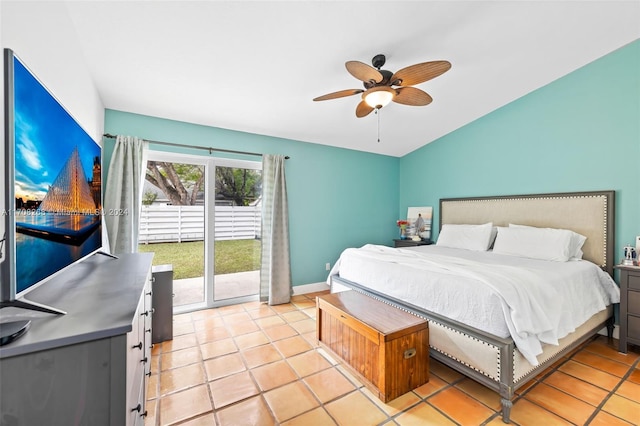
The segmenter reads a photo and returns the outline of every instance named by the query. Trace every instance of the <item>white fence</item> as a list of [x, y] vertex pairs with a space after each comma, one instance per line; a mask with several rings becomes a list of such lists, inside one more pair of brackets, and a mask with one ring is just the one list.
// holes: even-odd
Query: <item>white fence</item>
[[[168, 206], [164, 205], [154, 206], [142, 206], [139, 230], [139, 243], [177, 242], [194, 241], [204, 240], [204, 206]], [[215, 240], [250, 239], [259, 238], [261, 229], [261, 212], [260, 207], [215, 206]]]

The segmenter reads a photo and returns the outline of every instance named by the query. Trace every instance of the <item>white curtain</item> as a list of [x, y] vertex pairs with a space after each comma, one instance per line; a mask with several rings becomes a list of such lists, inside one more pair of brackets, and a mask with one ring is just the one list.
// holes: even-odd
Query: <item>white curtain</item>
[[285, 174], [285, 157], [280, 155], [263, 155], [263, 166], [262, 170], [263, 182], [262, 232], [261, 239], [262, 258], [260, 280], [260, 301], [267, 302], [270, 306], [289, 302], [292, 294], [292, 285], [290, 263], [288, 218], [288, 209]]
[[116, 254], [123, 253], [137, 253], [140, 212], [147, 160], [148, 142], [136, 137], [126, 136], [117, 136], [113, 153], [109, 167], [108, 176], [105, 190], [104, 207], [105, 220], [110, 248], [112, 253]]

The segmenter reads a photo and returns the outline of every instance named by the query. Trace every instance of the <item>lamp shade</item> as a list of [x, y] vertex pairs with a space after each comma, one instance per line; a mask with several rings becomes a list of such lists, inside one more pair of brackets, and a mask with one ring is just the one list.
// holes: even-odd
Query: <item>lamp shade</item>
[[365, 101], [370, 107], [378, 109], [383, 107], [390, 103], [395, 95], [395, 91], [390, 88], [386, 86], [381, 86], [372, 88], [363, 94], [363, 97]]

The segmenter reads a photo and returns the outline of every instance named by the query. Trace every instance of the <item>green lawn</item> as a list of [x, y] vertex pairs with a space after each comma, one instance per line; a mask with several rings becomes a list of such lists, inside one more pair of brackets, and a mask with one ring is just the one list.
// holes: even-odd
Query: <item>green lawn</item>
[[[139, 245], [139, 252], [154, 252], [153, 265], [173, 264], [174, 279], [200, 277], [204, 275], [204, 242], [198, 242], [168, 243], [144, 244]], [[260, 240], [235, 240], [215, 241], [215, 275], [256, 270], [260, 269]]]

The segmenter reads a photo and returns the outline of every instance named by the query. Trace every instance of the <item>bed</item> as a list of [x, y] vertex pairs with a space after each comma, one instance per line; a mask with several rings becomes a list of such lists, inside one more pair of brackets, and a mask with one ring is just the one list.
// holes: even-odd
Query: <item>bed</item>
[[[586, 237], [581, 248], [583, 261], [551, 262], [544, 260], [520, 260], [513, 256], [479, 252], [457, 258], [457, 249], [427, 246], [395, 249], [368, 245], [359, 249], [346, 249], [328, 277], [332, 292], [357, 291], [429, 320], [431, 356], [467, 376], [498, 392], [501, 397], [503, 422], [509, 423], [514, 392], [563, 356], [605, 328], [610, 338], [613, 331], [613, 304], [619, 300], [619, 292], [613, 281], [614, 191], [440, 199], [440, 227], [451, 225], [481, 225], [491, 223], [494, 229], [503, 229], [512, 224], [569, 230]], [[532, 265], [533, 272], [522, 272], [522, 280], [534, 276], [542, 281], [562, 280], [563, 285], [553, 284], [560, 292], [580, 284], [573, 283], [563, 269], [553, 270], [558, 263], [565, 263], [569, 269], [585, 268], [605, 285], [613, 285], [614, 289], [605, 290], [607, 303], [591, 309], [586, 318], [578, 318], [587, 311], [578, 304], [579, 314], [571, 312], [569, 308], [539, 309], [541, 315], [575, 317], [576, 324], [566, 324], [563, 331], [556, 333], [540, 332], [530, 343], [528, 334], [519, 332], [522, 319], [504, 314], [504, 325], [497, 319], [508, 310], [501, 295], [502, 306], [496, 307], [484, 324], [474, 324], [469, 319], [453, 315], [451, 308], [445, 309], [430, 305], [426, 286], [415, 280], [438, 276], [438, 288], [454, 288], [455, 296], [476, 290], [464, 283], [465, 279], [482, 280], [482, 285], [494, 289], [494, 280], [518, 293], [519, 289], [512, 277], [521, 277], [519, 269]], [[487, 309], [485, 305], [472, 306], [458, 301], [459, 312]], [[546, 291], [539, 291], [545, 306], [553, 301]], [[491, 264], [493, 258], [509, 258], [505, 266]], [[382, 272], [388, 262], [393, 273], [386, 275]], [[439, 265], [448, 255], [452, 264]], [[419, 287], [424, 294], [411, 293]], [[530, 320], [528, 326], [536, 328], [537, 324]], [[508, 278], [495, 275], [496, 270]], [[544, 266], [538, 267], [536, 262], [542, 262]], [[491, 267], [482, 266], [487, 261]]]

